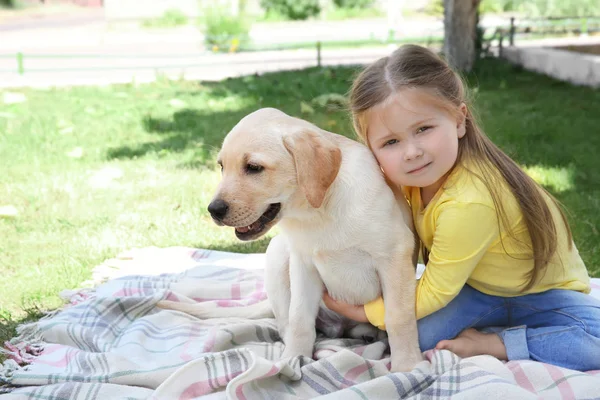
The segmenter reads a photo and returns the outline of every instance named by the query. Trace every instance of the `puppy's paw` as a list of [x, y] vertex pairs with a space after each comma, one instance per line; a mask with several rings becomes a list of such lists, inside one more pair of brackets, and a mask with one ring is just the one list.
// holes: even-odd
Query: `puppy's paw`
[[396, 355], [392, 355], [391, 362], [391, 372], [410, 372], [419, 362], [423, 361], [423, 356], [419, 349], [416, 351], [408, 352], [401, 354]]
[[312, 358], [312, 346], [309, 348], [305, 347], [307, 346], [302, 346], [305, 348], [301, 348], [297, 346], [291, 345], [286, 345], [281, 357], [283, 359], [293, 358], [299, 356], [304, 356], [310, 358]]

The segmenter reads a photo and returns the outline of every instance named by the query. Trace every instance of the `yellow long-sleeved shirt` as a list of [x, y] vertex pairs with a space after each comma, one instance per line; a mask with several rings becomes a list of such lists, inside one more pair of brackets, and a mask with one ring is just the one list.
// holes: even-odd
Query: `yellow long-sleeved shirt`
[[[416, 316], [420, 319], [446, 306], [460, 291], [465, 283], [486, 294], [508, 297], [541, 292], [551, 289], [567, 289], [590, 293], [590, 282], [587, 270], [574, 243], [569, 250], [568, 235], [558, 209], [548, 202], [557, 231], [558, 243], [556, 252], [543, 275], [533, 287], [526, 291], [520, 291], [528, 281], [528, 275], [533, 267], [531, 241], [519, 205], [505, 181], [498, 179], [493, 183], [500, 185], [500, 197], [516, 240], [508, 235], [508, 230], [499, 223], [492, 197], [485, 185], [469, 171], [477, 171], [473, 165], [469, 164], [469, 170], [458, 164], [427, 206], [423, 207], [419, 187], [406, 187], [405, 192], [410, 202], [416, 230], [423, 244], [429, 252], [429, 259], [424, 273], [417, 283], [416, 300]], [[381, 329], [385, 329], [383, 299], [379, 298], [365, 305], [365, 311], [370, 322]]]

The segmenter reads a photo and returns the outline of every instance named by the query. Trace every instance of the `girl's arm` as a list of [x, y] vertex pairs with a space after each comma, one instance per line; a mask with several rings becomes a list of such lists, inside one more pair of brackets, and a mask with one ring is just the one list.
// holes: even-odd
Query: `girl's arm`
[[[439, 207], [433, 234], [433, 241], [427, 265], [424, 274], [417, 283], [416, 300], [416, 313], [418, 320], [444, 307], [458, 294], [469, 278], [471, 274], [491, 245], [499, 239], [499, 224], [495, 210], [489, 206], [478, 203], [465, 203], [449, 202]], [[384, 303], [381, 297], [363, 306], [368, 321], [381, 329], [385, 329], [384, 316]], [[426, 243], [428, 238], [422, 238]]]

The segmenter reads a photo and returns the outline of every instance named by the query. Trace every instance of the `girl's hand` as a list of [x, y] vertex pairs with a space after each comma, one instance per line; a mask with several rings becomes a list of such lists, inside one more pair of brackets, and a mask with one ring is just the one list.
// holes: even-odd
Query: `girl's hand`
[[331, 310], [341, 315], [357, 322], [364, 323], [370, 323], [366, 315], [365, 310], [363, 305], [351, 305], [343, 302], [337, 301], [330, 297], [326, 291], [323, 296], [323, 300], [326, 306]]

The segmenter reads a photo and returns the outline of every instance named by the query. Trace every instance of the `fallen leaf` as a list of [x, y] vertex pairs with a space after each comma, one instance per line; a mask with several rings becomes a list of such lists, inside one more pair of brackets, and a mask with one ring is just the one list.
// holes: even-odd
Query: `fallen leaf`
[[300, 110], [302, 114], [314, 114], [315, 111], [314, 110], [308, 103], [302, 101], [300, 104]]

